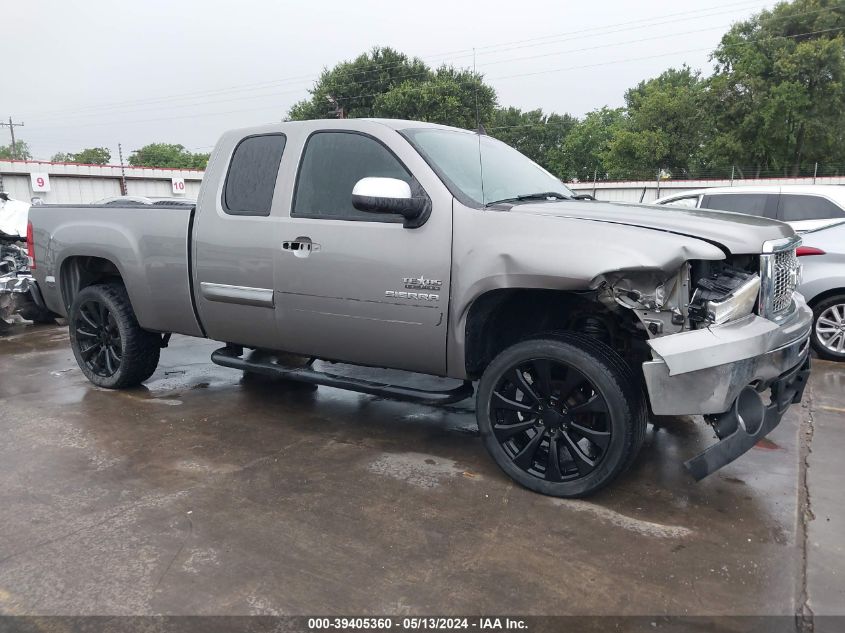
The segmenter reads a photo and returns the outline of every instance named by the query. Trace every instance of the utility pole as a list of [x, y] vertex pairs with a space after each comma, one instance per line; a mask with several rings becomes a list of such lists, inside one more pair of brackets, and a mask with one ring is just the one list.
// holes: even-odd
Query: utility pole
[[9, 127], [11, 136], [11, 153], [12, 159], [17, 159], [17, 152], [15, 135], [14, 128], [24, 126], [24, 122], [14, 123], [11, 116], [8, 118], [8, 123], [4, 122], [0, 122], [0, 127]]
[[120, 181], [121, 195], [127, 195], [127, 190], [124, 164], [122, 152], [122, 147], [120, 143], [118, 145], [120, 165], [121, 169], [121, 183]]

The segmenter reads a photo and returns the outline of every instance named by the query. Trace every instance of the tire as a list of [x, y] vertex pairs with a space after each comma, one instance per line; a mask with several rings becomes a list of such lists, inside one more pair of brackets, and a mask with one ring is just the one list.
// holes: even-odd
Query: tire
[[647, 418], [642, 390], [626, 362], [611, 348], [587, 336], [570, 333], [558, 333], [517, 343], [501, 352], [485, 370], [478, 387], [476, 414], [483, 441], [494, 460], [514, 481], [531, 490], [552, 496], [570, 498], [587, 496], [605, 487], [632, 464], [643, 442]]
[[118, 282], [87, 286], [77, 294], [70, 309], [68, 318], [71, 346], [78, 364], [88, 379], [97, 386], [112, 389], [120, 389], [136, 386], [149, 378], [155, 370], [159, 361], [161, 342], [159, 335], [143, 330], [138, 323], [124, 286]]
[[811, 345], [820, 358], [836, 361], [845, 361], [845, 294], [839, 294], [826, 298], [813, 306], [813, 327], [811, 335]]

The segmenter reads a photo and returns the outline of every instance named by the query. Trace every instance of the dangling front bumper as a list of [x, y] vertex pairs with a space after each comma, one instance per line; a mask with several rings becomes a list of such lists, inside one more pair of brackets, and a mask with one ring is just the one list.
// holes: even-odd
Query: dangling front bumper
[[[696, 479], [700, 479], [736, 459], [777, 426], [791, 404], [800, 402], [809, 376], [809, 338], [812, 322], [812, 312], [800, 295], [796, 294], [794, 308], [787, 317], [778, 322], [753, 315], [723, 325], [652, 339], [650, 343], [655, 359], [642, 365], [653, 412], [659, 415], [703, 414], [721, 440], [684, 464]], [[764, 400], [767, 391], [770, 395], [769, 403]]]

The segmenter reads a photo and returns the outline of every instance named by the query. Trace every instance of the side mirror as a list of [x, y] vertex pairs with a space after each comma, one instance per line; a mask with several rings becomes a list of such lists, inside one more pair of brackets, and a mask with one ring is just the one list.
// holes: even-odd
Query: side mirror
[[424, 197], [414, 197], [409, 184], [402, 180], [392, 178], [374, 177], [365, 177], [356, 183], [352, 192], [352, 203], [355, 209], [366, 212], [396, 214], [402, 215], [407, 222], [420, 218], [426, 210], [428, 205], [428, 199]]

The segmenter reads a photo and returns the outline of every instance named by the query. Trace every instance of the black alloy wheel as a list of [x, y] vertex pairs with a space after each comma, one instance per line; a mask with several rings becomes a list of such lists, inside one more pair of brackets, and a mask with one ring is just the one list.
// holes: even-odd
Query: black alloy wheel
[[494, 390], [490, 410], [492, 428], [500, 445], [516, 466], [527, 473], [551, 482], [557, 482], [584, 477], [594, 470], [605, 456], [611, 439], [612, 429], [608, 419], [608, 406], [606, 400], [585, 375], [576, 368], [545, 358], [536, 358], [517, 364], [502, 376]]
[[120, 333], [117, 323], [113, 315], [105, 303], [95, 299], [91, 299], [80, 304], [74, 323], [76, 335], [80, 340], [79, 352], [87, 368], [95, 375], [107, 378], [112, 376], [120, 369], [122, 353], [122, 345]]
[[68, 314], [70, 341], [77, 363], [90, 381], [100, 387], [115, 389], [135, 386], [152, 376], [158, 364], [162, 340], [160, 335], [141, 328], [135, 315], [125, 287], [116, 281], [88, 286], [80, 290], [75, 297]]
[[561, 497], [578, 497], [594, 492], [611, 481], [632, 462], [641, 445], [646, 422], [642, 393], [625, 361], [610, 348], [593, 339], [577, 334], [559, 334], [553, 337], [523, 341], [503, 351], [490, 363], [479, 384], [477, 407], [478, 424], [485, 444], [498, 465], [518, 483], [538, 492]]

